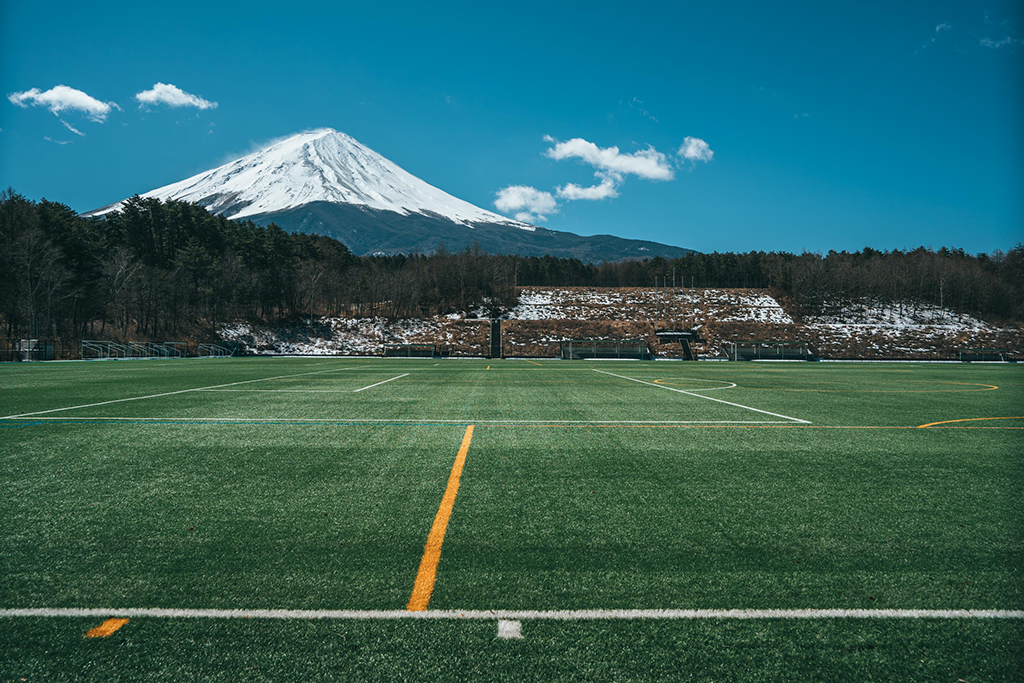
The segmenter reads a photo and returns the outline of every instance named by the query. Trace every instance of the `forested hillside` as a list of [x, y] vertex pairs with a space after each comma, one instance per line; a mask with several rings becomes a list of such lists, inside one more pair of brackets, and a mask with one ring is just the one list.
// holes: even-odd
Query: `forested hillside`
[[271, 321], [312, 316], [381, 316], [394, 319], [468, 311], [484, 306], [500, 310], [516, 304], [517, 286], [654, 286], [655, 277], [673, 279], [700, 287], [770, 288], [808, 314], [821, 314], [837, 299], [868, 298], [883, 301], [919, 301], [993, 320], [1024, 320], [1024, 245], [990, 255], [971, 255], [952, 249], [880, 252], [869, 248], [857, 253], [799, 254], [758, 252], [693, 254], [679, 258], [587, 264], [575, 259], [489, 255], [471, 248], [454, 254], [441, 249], [430, 255], [356, 257], [338, 240], [217, 217], [195, 205], [133, 197], [120, 212], [100, 218], [83, 218], [63, 204], [44, 200], [35, 203], [9, 189], [0, 194], [0, 321], [3, 337], [64, 337], [159, 338], [174, 334], [200, 335], [229, 320]]

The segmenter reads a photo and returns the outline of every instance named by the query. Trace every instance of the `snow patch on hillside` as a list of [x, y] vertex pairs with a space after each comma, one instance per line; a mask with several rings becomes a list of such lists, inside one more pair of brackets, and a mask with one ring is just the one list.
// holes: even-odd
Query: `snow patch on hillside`
[[864, 325], [882, 328], [934, 327], [938, 328], [962, 330], [981, 330], [992, 329], [991, 325], [965, 314], [959, 314], [949, 309], [929, 304], [906, 302], [885, 304], [868, 300], [856, 300], [830, 305], [826, 314], [804, 317], [804, 323], [811, 324], [844, 325]]
[[445, 347], [457, 347], [468, 353], [482, 354], [487, 341], [488, 329], [485, 321], [452, 321], [441, 319], [406, 319], [391, 321], [381, 317], [367, 318], [335, 318], [321, 317], [312, 326], [298, 325], [275, 327], [239, 322], [223, 325], [218, 333], [222, 340], [239, 344], [243, 352], [273, 355], [381, 355], [384, 344], [403, 343], [430, 343]]
[[663, 320], [682, 322], [685, 314], [686, 325], [699, 327], [703, 320], [710, 318], [723, 322], [758, 322], [780, 324], [793, 324], [793, 320], [773, 297], [759, 290], [688, 289], [684, 295], [681, 290], [645, 288], [525, 288], [520, 289], [519, 304], [502, 317], [511, 320]]

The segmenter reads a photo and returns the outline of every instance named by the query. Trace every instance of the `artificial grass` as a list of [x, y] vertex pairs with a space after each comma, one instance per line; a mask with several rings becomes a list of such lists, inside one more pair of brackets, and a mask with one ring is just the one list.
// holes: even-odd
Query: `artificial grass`
[[[0, 366], [0, 413], [8, 415], [100, 404], [0, 421], [0, 607], [155, 607], [337, 609], [403, 609], [465, 425], [477, 425], [442, 553], [431, 609], [773, 608], [1024, 609], [1023, 374], [1015, 365], [426, 361], [317, 358], [28, 364]], [[80, 637], [96, 620], [0, 618], [0, 671], [52, 680], [207, 677], [249, 681], [334, 674], [351, 680], [498, 679], [536, 680], [845, 679], [1012, 680], [1020, 662], [1020, 622], [830, 620], [809, 622], [526, 622], [523, 642], [494, 642], [494, 622], [324, 623], [136, 619], [105, 642]], [[355, 394], [356, 389], [404, 374], [401, 378]]]

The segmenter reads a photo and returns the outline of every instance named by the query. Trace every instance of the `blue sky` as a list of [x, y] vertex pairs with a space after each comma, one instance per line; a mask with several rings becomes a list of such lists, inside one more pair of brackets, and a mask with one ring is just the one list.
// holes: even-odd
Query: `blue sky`
[[[506, 187], [535, 188], [546, 227], [586, 234], [607, 233], [707, 250], [811, 250], [957, 246], [973, 252], [1007, 249], [1024, 239], [1024, 8], [1021, 2], [747, 3], [344, 3], [44, 3], [13, 0], [0, 4], [0, 183], [35, 199], [45, 197], [84, 211], [185, 178], [286, 134], [325, 126], [344, 131], [433, 185], [490, 210]], [[522, 212], [531, 197], [506, 191], [505, 214]], [[51, 89], [60, 85], [82, 92], [90, 99]], [[679, 154], [689, 137], [690, 160]]]

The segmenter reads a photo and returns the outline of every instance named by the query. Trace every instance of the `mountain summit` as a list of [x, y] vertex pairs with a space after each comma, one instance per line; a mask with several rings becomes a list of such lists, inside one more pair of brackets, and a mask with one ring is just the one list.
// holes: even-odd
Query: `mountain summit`
[[[571, 256], [591, 261], [654, 256], [680, 256], [692, 250], [654, 243], [606, 236], [587, 237], [540, 228], [479, 208], [426, 183], [344, 133], [326, 127], [285, 138], [247, 156], [173, 184], [144, 193], [142, 197], [192, 202], [231, 219], [249, 219], [261, 224], [273, 222], [286, 229], [328, 235], [340, 240], [357, 254], [430, 252], [443, 244], [450, 250], [477, 244], [490, 253]], [[87, 213], [96, 217], [122, 208], [122, 201]]]

